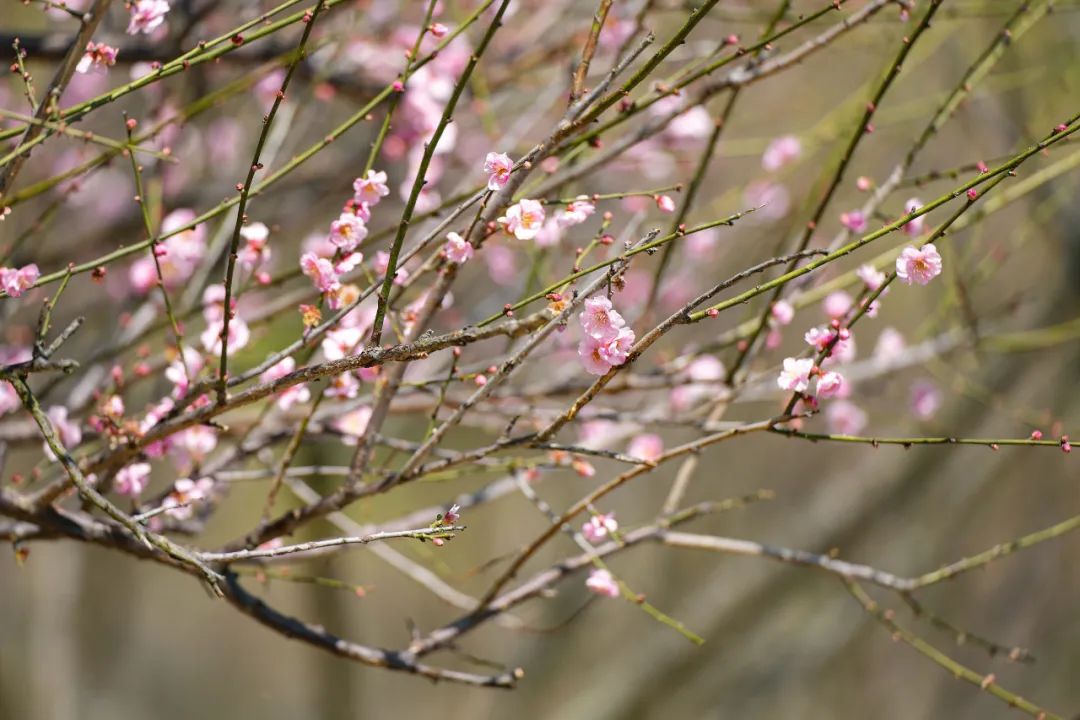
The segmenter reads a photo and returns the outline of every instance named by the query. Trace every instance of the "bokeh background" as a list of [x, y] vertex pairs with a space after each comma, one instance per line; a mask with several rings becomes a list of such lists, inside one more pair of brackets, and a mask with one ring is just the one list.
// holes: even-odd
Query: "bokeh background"
[[[360, 667], [273, 634], [207, 595], [187, 576], [96, 547], [40, 542], [21, 565], [13, 552], [0, 552], [0, 718], [393, 718], [441, 716], [507, 718], [1006, 718], [1016, 713], [895, 641], [827, 574], [774, 562], [643, 545], [612, 559], [612, 567], [636, 591], [707, 639], [700, 648], [626, 602], [589, 597], [578, 576], [520, 609], [521, 630], [488, 625], [439, 658], [452, 665], [484, 669], [481, 660], [525, 668], [525, 678], [513, 692], [469, 688]], [[990, 341], [969, 342], [926, 363], [859, 382], [856, 398], [868, 416], [867, 434], [1026, 437], [1032, 429], [1076, 433], [1080, 416], [1080, 345], [1075, 327], [1032, 342], [1007, 333], [1067, 323], [1080, 311], [1080, 184], [1074, 170], [941, 243], [949, 272], [924, 292], [894, 287], [878, 318], [857, 333], [861, 354], [869, 354], [882, 328], [895, 327], [913, 344], [964, 324], [958, 291]], [[885, 447], [806, 442], [762, 434], [705, 450], [687, 501], [726, 498], [770, 488], [776, 499], [694, 522], [693, 530], [823, 552], [905, 575], [917, 574], [1080, 513], [1075, 458], [1045, 448]], [[673, 307], [681, 284], [697, 288], [768, 256], [798, 230], [874, 84], [911, 27], [893, 7], [789, 71], [746, 89], [733, 111], [691, 219], [705, 222], [747, 207], [747, 187], [766, 178], [760, 153], [777, 135], [796, 134], [805, 148], [800, 161], [772, 178], [788, 195], [787, 212], [764, 213], [725, 231], [705, 256], [675, 253], [672, 287], [658, 301]], [[925, 606], [964, 629], [1032, 652], [1034, 664], [1011, 663], [911, 615], [895, 596], [873, 594], [895, 610], [898, 620], [970, 667], [995, 674], [999, 684], [1069, 717], [1080, 716], [1080, 536], [1067, 535], [920, 594]], [[445, 198], [482, 180], [481, 159], [492, 148], [518, 155], [540, 139], [563, 110], [566, 71], [588, 27], [593, 2], [519, 2], [477, 74], [436, 187]], [[1080, 2], [1062, 1], [1010, 49], [917, 160], [914, 175], [1008, 155], [1032, 143], [1080, 106]], [[884, 179], [947, 93], [1017, 6], [1009, 0], [947, 0], [932, 29], [915, 49], [827, 216], [826, 238], [839, 229], [838, 213], [861, 204], [855, 176]], [[422, 3], [370, 1], [337, 10], [316, 59], [304, 66], [274, 158], [279, 162], [315, 141], [381, 86], [384, 57], [401, 58], [399, 36], [414, 38]], [[248, 583], [276, 606], [368, 644], [396, 647], [460, 614], [362, 548], [298, 567], [296, 574], [343, 579], [364, 592], [272, 579]], [[126, 165], [117, 163], [88, 177], [77, 191], [51, 190], [26, 202], [0, 226], [0, 246], [9, 245], [41, 217], [46, 224], [22, 255], [50, 271], [142, 238]], [[229, 98], [176, 130], [166, 141], [181, 162], [153, 172], [161, 207], [211, 208], [242, 178], [262, 108], [258, 91]], [[252, 205], [252, 217], [271, 225], [276, 269], [292, 268], [303, 238], [335, 217], [377, 127], [377, 115]], [[526, 499], [514, 494], [467, 513], [468, 531], [441, 550], [418, 544], [394, 546], [467, 593], [482, 593], [493, 572], [485, 564], [541, 532], [547, 522]], [[121, 46], [121, 62], [105, 77], [77, 77], [62, 106], [126, 82], [136, 70], [128, 59], [168, 59], [200, 37], [228, 29], [269, 4], [175, 2], [167, 34], [153, 40], [124, 36], [124, 13], [116, 8], [98, 36]], [[119, 136], [121, 107], [139, 117], [183, 104], [248, 73], [295, 41], [294, 32], [156, 86], [94, 116], [82, 126]], [[121, 339], [140, 298], [127, 296], [119, 266], [102, 287], [78, 277], [58, 311], [60, 324], [82, 313], [90, 321], [65, 349], [78, 359]], [[589, 193], [647, 189], [688, 179], [704, 141], [693, 138], [628, 155], [570, 189]], [[443, 326], [482, 318], [519, 296], [532, 263], [567, 257], [572, 241], [539, 258], [504, 242], [517, 261], [509, 275], [475, 261]], [[752, 39], [776, 3], [724, 1], [661, 70], [671, 72], [733, 33]], [[37, 38], [30, 65], [43, 85], [72, 25], [10, 0], [0, 8], [0, 38]], [[349, 510], [357, 521], [378, 522], [477, 488], [490, 478], [464, 476], [445, 483], [421, 483]], [[266, 484], [237, 482], [198, 542], [211, 548], [257, 520]], [[651, 521], [667, 493], [677, 463], [662, 468], [609, 498], [624, 527]], [[91, 155], [83, 143], [58, 138], [34, 155], [17, 187], [25, 188]], [[21, 416], [0, 418], [7, 456], [0, 482], [40, 461], [40, 449]], [[599, 460], [596, 479], [552, 472], [537, 489], [556, 509], [567, 506], [618, 468]], [[296, 335], [295, 309], [261, 326], [237, 362], [249, 365]], [[408, 137], [377, 164], [390, 172], [392, 193], [371, 227], [390, 226], [407, 173]], [[316, 436], [299, 454], [299, 465], [346, 465], [352, 452], [335, 438]], [[716, 325], [681, 331], [662, 352], [711, 340], [755, 312], [749, 308]], [[780, 397], [754, 393], [731, 406], [725, 420], [758, 420], [776, 411]], [[0, 307], [4, 344], [25, 344], [34, 317]], [[648, 24], [663, 39], [688, 11], [682, 2], [657, 2]], [[922, 418], [909, 407], [913, 385], [929, 381], [943, 395], [940, 408]], [[666, 217], [615, 204], [616, 227], [663, 227]], [[668, 397], [657, 391], [613, 401], [627, 412], [662, 412]], [[96, 382], [83, 377], [56, 386], [53, 400], [85, 398]], [[559, 536], [528, 567], [536, 570], [577, 550]], [[388, 425], [390, 435], [415, 436], [425, 420], [403, 413]], [[24, 111], [19, 85], [0, 80], [0, 107]], [[1020, 178], [1073, 151], [1068, 143], [1020, 168]], [[828, 16], [777, 46], [783, 52], [836, 21]], [[473, 447], [491, 436], [476, 428], [453, 436], [450, 447]], [[927, 200], [959, 182], [946, 178], [909, 191]], [[473, 3], [447, 1], [443, 16], [452, 25]], [[671, 446], [688, 438], [685, 430], [654, 428]], [[577, 372], [551, 362], [528, 378]], [[779, 359], [773, 354], [753, 366], [767, 380]], [[618, 16], [630, 19], [640, 3], [615, 2]], [[971, 279], [980, 261], [994, 270], [982, 283]], [[816, 322], [816, 309], [798, 317], [793, 329]], [[790, 18], [820, 6], [796, 0]], [[594, 75], [610, 64], [609, 47], [599, 54]], [[903, 194], [886, 203], [887, 213], [900, 214]], [[322, 477], [313, 486], [327, 492], [337, 481]], [[858, 265], [858, 256], [822, 278]], [[798, 348], [800, 329], [783, 346]]]

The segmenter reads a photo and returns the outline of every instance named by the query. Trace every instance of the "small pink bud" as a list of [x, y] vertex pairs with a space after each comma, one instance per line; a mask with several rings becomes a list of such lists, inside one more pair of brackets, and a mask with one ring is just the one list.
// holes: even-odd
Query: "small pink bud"
[[138, 125], [137, 121], [133, 118], [129, 118], [125, 121], [125, 125], [128, 130], [134, 130]]
[[865, 192], [870, 190], [873, 186], [873, 181], [868, 177], [864, 176], [860, 176], [856, 181], [856, 186], [859, 191]]
[[439, 38], [443, 38], [447, 34], [449, 30], [447, 26], [441, 23], [436, 22], [432, 24], [429, 28], [429, 30], [434, 37]]
[[976, 164], [976, 168], [980, 174], [988, 172], [988, 167], [986, 163], [982, 161], [980, 161]]
[[659, 195], [654, 197], [658, 208], [661, 212], [668, 213], [673, 213], [676, 208], [674, 200], [669, 195]]
[[479, 387], [482, 387], [486, 385], [488, 381], [486, 376], [482, 374], [478, 374], [474, 379], [475, 384]]
[[975, 188], [970, 188], [966, 193], [968, 198], [973, 201], [978, 197], [978, 190]]
[[392, 87], [394, 91], [399, 93], [404, 91], [404, 84], [399, 80], [395, 80]]

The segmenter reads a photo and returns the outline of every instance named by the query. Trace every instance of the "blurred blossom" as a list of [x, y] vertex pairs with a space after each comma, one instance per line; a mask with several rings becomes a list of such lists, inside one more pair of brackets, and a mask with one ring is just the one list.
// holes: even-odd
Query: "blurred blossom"
[[786, 135], [774, 139], [767, 147], [762, 156], [761, 164], [763, 169], [769, 172], [774, 172], [787, 164], [796, 160], [800, 157], [802, 149], [801, 143], [798, 138], [792, 135]]
[[617, 598], [620, 594], [619, 586], [610, 572], [604, 569], [593, 569], [585, 583], [587, 588], [592, 592], [599, 595], [611, 598]]
[[287, 72], [281, 68], [276, 68], [265, 75], [253, 85], [252, 92], [258, 102], [263, 113], [268, 113], [271, 109], [284, 80]]
[[[68, 417], [69, 413], [68, 408], [61, 406], [53, 406], [48, 409], [46, 414], [57, 432], [61, 444], [66, 450], [70, 451], [82, 442], [82, 432], [78, 421], [70, 421]], [[55, 461], [56, 457], [51, 448], [45, 442], [44, 452], [49, 461]], [[3, 400], [0, 396], [0, 414], [3, 414]], [[11, 385], [3, 384], [8, 387]]]
[[612, 446], [633, 431], [633, 425], [607, 420], [590, 420], [580, 423], [578, 430], [577, 444], [583, 447], [591, 449], [602, 449]]
[[162, 502], [162, 507], [168, 508], [165, 513], [178, 520], [185, 520], [191, 517], [193, 513], [193, 504], [209, 499], [214, 483], [212, 478], [204, 477], [194, 481], [189, 478], [181, 478], [176, 481], [171, 491]]
[[717, 228], [712, 228], [687, 235], [683, 241], [683, 246], [687, 254], [693, 258], [706, 259], [710, 259], [714, 253], [720, 237]]
[[83, 74], [90, 72], [105, 73], [116, 61], [118, 50], [104, 43], [89, 42], [85, 52], [76, 67], [76, 72]]
[[743, 197], [746, 204], [751, 207], [758, 208], [752, 215], [748, 216], [752, 221], [756, 219], [767, 221], [775, 221], [786, 216], [790, 208], [790, 199], [788, 191], [784, 185], [764, 180], [750, 182], [745, 188]]
[[21, 407], [21, 402], [13, 386], [8, 381], [0, 381], [0, 417]]
[[504, 286], [513, 284], [517, 278], [518, 266], [515, 254], [512, 250], [502, 245], [485, 243], [483, 256], [487, 265], [490, 277], [496, 284]]
[[778, 325], [783, 326], [790, 324], [794, 316], [795, 310], [793, 306], [788, 302], [784, 300], [778, 300], [772, 306], [770, 310], [770, 314], [772, 318]]
[[[924, 230], [925, 215], [916, 218], [903, 225], [903, 231], [910, 236], [916, 237], [922, 234]], [[922, 201], [916, 198], [912, 198], [905, 202], [904, 207], [904, 214], [907, 215], [917, 210], [922, 207]]]
[[618, 529], [618, 524], [614, 517], [614, 513], [599, 515], [595, 515], [583, 524], [582, 533], [587, 540], [594, 544], [598, 544], [608, 537], [609, 533], [615, 533]]
[[351, 411], [335, 418], [331, 423], [331, 427], [344, 435], [342, 442], [348, 445], [355, 445], [366, 429], [372, 413], [371, 407], [366, 406], [360, 406]]
[[132, 35], [140, 33], [149, 34], [161, 25], [170, 9], [169, 3], [164, 0], [135, 0], [128, 8], [130, 13], [129, 22], [126, 32]]
[[886, 274], [877, 270], [871, 265], [865, 264], [857, 269], [856, 274], [864, 283], [869, 291], [876, 291], [886, 281]]
[[856, 233], [860, 233], [866, 230], [868, 226], [867, 221], [863, 213], [859, 210], [853, 210], [853, 211], [842, 213], [840, 217], [841, 224], [849, 230]]
[[[284, 412], [288, 410], [293, 404], [307, 402], [310, 398], [310, 393], [305, 382], [285, 388], [278, 392], [276, 402], [279, 409]], [[296, 368], [295, 358], [286, 357], [262, 373], [259, 381], [265, 384], [276, 381], [292, 373]]]
[[854, 302], [851, 296], [846, 292], [842, 290], [830, 292], [823, 301], [823, 310], [828, 318], [841, 318], [850, 310]]
[[[161, 267], [162, 279], [166, 288], [172, 290], [184, 284], [194, 272], [206, 251], [205, 240], [205, 227], [201, 224], [172, 235], [157, 245], [157, 260]], [[153, 257], [141, 257], [132, 264], [129, 273], [129, 279], [134, 290], [140, 294], [147, 294], [157, 283], [157, 272]], [[167, 235], [188, 224], [196, 218], [194, 211], [184, 208], [172, 211], [162, 220], [161, 235]]]
[[933, 418], [941, 407], [943, 399], [941, 393], [935, 384], [927, 380], [917, 380], [911, 385], [909, 396], [910, 407], [912, 412], [919, 420], [927, 421]]
[[830, 433], [849, 435], [857, 435], [866, 427], [867, 421], [866, 413], [856, 405], [846, 400], [838, 400], [828, 404], [824, 412]]
[[654, 462], [662, 455], [664, 446], [663, 442], [659, 435], [652, 433], [643, 433], [634, 437], [630, 443], [627, 450], [627, 454], [633, 457], [642, 459], [650, 462]]
[[118, 494], [134, 498], [138, 497], [145, 489], [148, 483], [151, 470], [151, 466], [146, 463], [134, 463], [120, 469], [114, 478], [113, 487]]
[[20, 268], [0, 268], [0, 286], [7, 295], [14, 298], [21, 296], [23, 292], [31, 288], [40, 276], [40, 272], [36, 264], [31, 263]]
[[874, 349], [874, 357], [885, 362], [891, 362], [900, 359], [906, 347], [906, 344], [903, 336], [899, 331], [892, 327], [886, 327], [881, 331]]

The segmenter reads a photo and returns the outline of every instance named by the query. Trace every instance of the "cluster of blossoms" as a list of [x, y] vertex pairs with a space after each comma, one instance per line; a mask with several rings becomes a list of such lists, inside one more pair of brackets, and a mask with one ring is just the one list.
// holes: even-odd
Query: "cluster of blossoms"
[[578, 354], [586, 371], [595, 375], [605, 375], [612, 367], [621, 365], [626, 361], [636, 338], [634, 332], [626, 326], [622, 317], [613, 307], [609, 299], [605, 297], [596, 297], [585, 300], [585, 309], [578, 315], [584, 334], [578, 348]]
[[260, 284], [267, 285], [271, 279], [269, 273], [261, 269], [268, 265], [272, 256], [271, 249], [268, 244], [269, 228], [263, 223], [257, 222], [241, 227], [240, 234], [245, 243], [243, 247], [239, 249], [237, 259], [241, 266], [250, 272], [255, 273], [254, 277]]
[[133, 262], [129, 270], [129, 282], [138, 294], [146, 295], [158, 284], [157, 267], [160, 266], [161, 279], [166, 289], [172, 290], [182, 286], [191, 278], [206, 252], [205, 226], [186, 227], [197, 217], [193, 210], [182, 208], [170, 212], [162, 221], [161, 234], [170, 236], [153, 246], [154, 257], [144, 256]]
[[[844, 399], [850, 395], [850, 387], [839, 372], [819, 366], [813, 358], [787, 357], [777, 378], [777, 384], [781, 389], [799, 394], [803, 406], [815, 407], [819, 399], [842, 398], [825, 412], [832, 431], [847, 434], [857, 433], [865, 425], [866, 417], [862, 410]], [[844, 291], [835, 291], [824, 298], [823, 309], [830, 321], [829, 325], [810, 328], [803, 337], [817, 355], [822, 356], [822, 364], [831, 360], [846, 364], [855, 358], [854, 340], [843, 322], [855, 305], [854, 299]], [[906, 247], [896, 259], [896, 277], [907, 284], [925, 285], [942, 272], [942, 259], [935, 246], [930, 242], [920, 248]], [[940, 403], [940, 397], [933, 385], [913, 387], [911, 404], [914, 414], [921, 419], [927, 419], [935, 413]], [[895, 330], [888, 328], [880, 336], [875, 354], [887, 362], [895, 358], [903, 349], [903, 340]], [[879, 299], [887, 290], [881, 290], [889, 278], [871, 265], [863, 265], [856, 272], [867, 293], [877, 292]], [[794, 310], [788, 302], [778, 301], [771, 309], [771, 322], [776, 338], [771, 334], [767, 341], [772, 348], [780, 343], [776, 327], [791, 323]], [[860, 210], [841, 215], [841, 223], [851, 231], [860, 232], [866, 228], [866, 222]], [[904, 232], [916, 237], [923, 232], [924, 226], [920, 216], [904, 224]], [[863, 306], [867, 317], [876, 317], [879, 309], [877, 299], [868, 305], [864, 299]], [[910, 214], [922, 206], [916, 198], [905, 203], [906, 214]]]
[[9, 297], [18, 297], [36, 283], [40, 276], [40, 271], [36, 264], [31, 263], [20, 268], [14, 268], [0, 267], [0, 287]]
[[[343, 293], [348, 294], [351, 287], [341, 282], [341, 276], [355, 269], [364, 259], [363, 254], [356, 249], [368, 235], [367, 223], [371, 217], [371, 209], [390, 193], [385, 172], [369, 170], [353, 182], [354, 197], [347, 202], [338, 218], [331, 222], [330, 230], [325, 239], [315, 237], [313, 242], [304, 244], [308, 248], [300, 257], [300, 267], [304, 275], [310, 278], [316, 288], [325, 295], [329, 306], [336, 310], [346, 303]], [[375, 259], [375, 270], [380, 273], [385, 272], [385, 263], [380, 270], [380, 256], [385, 257], [385, 253], [381, 253]]]
[[[222, 333], [224, 329], [225, 305], [225, 285], [214, 284], [207, 287], [203, 294], [203, 315], [207, 325], [200, 337], [201, 344], [206, 351], [215, 355], [220, 354], [222, 347]], [[228, 329], [228, 350], [230, 354], [246, 346], [250, 340], [250, 330], [246, 323], [236, 314], [236, 298], [230, 298], [230, 317]]]
[[76, 67], [76, 73], [85, 74], [92, 71], [102, 73], [115, 64], [119, 50], [104, 43], [95, 43], [91, 41], [87, 45], [85, 52]]
[[129, 22], [126, 32], [132, 35], [140, 33], [149, 34], [158, 28], [164, 21], [166, 15], [170, 9], [169, 1], [163, 0], [135, 0], [128, 8], [130, 13]]

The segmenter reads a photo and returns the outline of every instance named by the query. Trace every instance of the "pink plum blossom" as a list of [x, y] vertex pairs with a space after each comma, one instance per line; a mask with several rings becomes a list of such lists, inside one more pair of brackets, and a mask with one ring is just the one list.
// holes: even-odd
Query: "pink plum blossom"
[[800, 157], [802, 149], [801, 143], [798, 138], [792, 135], [786, 135], [774, 139], [767, 147], [762, 156], [761, 164], [763, 169], [769, 172], [774, 172], [787, 164], [796, 160]]
[[31, 288], [40, 276], [40, 272], [36, 264], [31, 263], [20, 268], [0, 268], [0, 288], [11, 297], [20, 297], [22, 293]]
[[658, 195], [654, 198], [658, 209], [662, 212], [667, 213], [674, 213], [676, 209], [676, 205], [673, 199], [669, 195]]
[[485, 158], [484, 167], [484, 171], [490, 175], [487, 184], [488, 190], [495, 191], [506, 184], [513, 168], [513, 162], [507, 154], [503, 153], [489, 152]]
[[941, 273], [942, 269], [942, 259], [934, 244], [929, 243], [918, 249], [909, 246], [904, 249], [896, 260], [896, 274], [899, 279], [909, 285], [916, 283], [924, 286]]
[[85, 52], [76, 67], [76, 72], [83, 74], [93, 71], [102, 73], [115, 64], [119, 50], [104, 43], [95, 43], [91, 41], [87, 45]]
[[590, 574], [585, 583], [586, 587], [595, 594], [611, 598], [617, 598], [620, 594], [620, 590], [618, 585], [611, 573], [605, 569], [593, 569]]
[[589, 542], [596, 544], [601, 542], [608, 537], [608, 535], [618, 530], [618, 525], [613, 513], [594, 515], [582, 525], [582, 533]]
[[616, 366], [621, 365], [625, 363], [636, 338], [633, 330], [627, 327], [621, 327], [618, 331], [614, 338], [602, 343], [599, 350], [600, 355], [611, 365]]
[[601, 342], [587, 335], [581, 341], [578, 347], [578, 353], [584, 368], [588, 373], [599, 376], [605, 375], [612, 367], [601, 352], [603, 346]]
[[238, 251], [238, 262], [249, 271], [258, 266], [266, 264], [270, 260], [271, 251], [267, 244], [269, 233], [269, 229], [264, 223], [257, 222], [241, 227], [240, 234], [245, 241], [245, 246]]
[[367, 237], [368, 231], [362, 219], [352, 212], [345, 211], [341, 214], [338, 219], [332, 222], [328, 241], [343, 252], [348, 253], [356, 249], [360, 242]]
[[301, 256], [300, 264], [303, 274], [311, 278], [316, 288], [325, 293], [336, 291], [340, 285], [339, 278], [330, 260], [316, 256], [314, 252], [306, 252]]
[[164, 0], [137, 0], [129, 6], [130, 16], [126, 34], [134, 35], [139, 33], [150, 34], [161, 25], [170, 9], [169, 3]]
[[360, 205], [373, 206], [390, 193], [387, 183], [387, 174], [381, 171], [369, 170], [364, 176], [356, 179], [353, 184], [355, 202]]
[[508, 232], [520, 240], [530, 240], [536, 237], [544, 223], [545, 215], [544, 207], [539, 201], [528, 199], [523, 199], [508, 208], [505, 216], [498, 218], [499, 222], [504, 224]]
[[583, 329], [589, 336], [597, 340], [606, 341], [614, 338], [625, 323], [621, 315], [614, 309], [610, 300], [602, 295], [586, 299], [584, 310], [578, 315]]
[[817, 381], [815, 394], [820, 399], [825, 399], [837, 396], [842, 393], [845, 382], [844, 378], [840, 373], [833, 371], [826, 371], [819, 375]]
[[588, 196], [581, 195], [567, 205], [565, 210], [556, 217], [556, 222], [561, 230], [584, 222], [595, 213], [595, 207]]
[[456, 232], [451, 232], [447, 234], [447, 239], [444, 249], [445, 257], [451, 262], [460, 265], [471, 259], [474, 253], [474, 249], [472, 245], [463, 238]]
[[810, 376], [815, 367], [814, 360], [810, 358], [799, 359], [788, 357], [783, 360], [783, 368], [777, 380], [777, 384], [781, 389], [800, 393], [806, 391], [809, 386]]
[[113, 486], [117, 493], [134, 498], [139, 496], [147, 486], [152, 466], [146, 463], [134, 463], [120, 469], [115, 476]]

